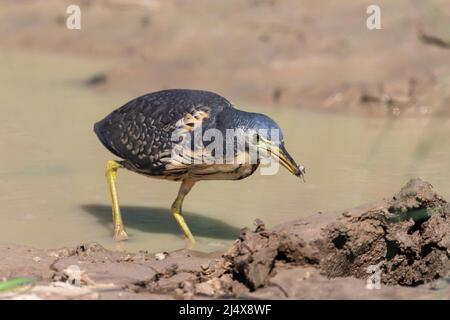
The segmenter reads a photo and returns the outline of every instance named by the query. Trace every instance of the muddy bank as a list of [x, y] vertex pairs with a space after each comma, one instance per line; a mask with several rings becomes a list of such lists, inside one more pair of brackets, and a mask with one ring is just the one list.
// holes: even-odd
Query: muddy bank
[[[450, 299], [450, 204], [435, 192], [430, 184], [419, 179], [414, 179], [409, 182], [392, 198], [355, 208], [326, 214], [322, 213], [267, 229], [262, 222], [257, 220], [254, 230], [243, 229], [238, 240], [225, 254], [207, 254], [186, 250], [167, 253], [151, 254], [145, 251], [136, 254], [109, 251], [96, 244], [89, 244], [56, 250], [40, 250], [14, 245], [0, 245], [0, 278], [6, 279], [27, 276], [36, 279], [35, 285], [16, 292], [3, 293], [3, 298], [25, 298], [146, 299], [247, 298], [334, 299], [361, 298], [365, 299], [388, 298], [407, 299], [411, 298], [438, 299]], [[366, 285], [369, 278], [372, 289], [377, 287], [378, 276], [380, 289], [369, 290]], [[75, 279], [79, 279], [80, 286], [69, 285]]]
[[256, 289], [265, 285], [274, 272], [296, 266], [314, 267], [329, 278], [344, 277], [354, 277], [360, 279], [368, 279], [368, 268], [378, 268], [381, 272], [381, 283], [389, 285], [416, 286], [449, 276], [450, 236], [450, 207], [444, 199], [434, 192], [431, 185], [421, 180], [412, 180], [391, 199], [338, 213], [314, 216], [282, 225], [270, 231], [265, 230], [260, 224], [255, 231], [244, 230], [239, 241], [225, 257], [230, 263], [235, 277], [246, 283], [249, 288]]
[[444, 1], [404, 3], [400, 4], [385, 0], [377, 2], [383, 10], [383, 28], [386, 32], [366, 29], [367, 3], [355, 0], [333, 5], [332, 11], [326, 2], [311, 3], [293, 0], [197, 1], [154, 0], [150, 1], [118, 0], [87, 1], [80, 2], [82, 32], [66, 29], [66, 8], [73, 3], [68, 0], [10, 1], [0, 8], [0, 19], [5, 25], [0, 31], [0, 47], [4, 50], [30, 51], [83, 57], [95, 61], [111, 61], [110, 66], [78, 81], [99, 92], [123, 92], [129, 97], [167, 88], [186, 87], [206, 89], [220, 93], [238, 103], [251, 102], [258, 105], [292, 106], [303, 109], [376, 115], [390, 115], [425, 116], [429, 114], [447, 114], [449, 66], [449, 50], [445, 44], [448, 27], [447, 8]]

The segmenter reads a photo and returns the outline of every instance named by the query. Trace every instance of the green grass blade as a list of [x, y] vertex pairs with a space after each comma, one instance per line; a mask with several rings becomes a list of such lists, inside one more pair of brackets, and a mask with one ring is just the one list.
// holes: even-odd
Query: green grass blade
[[27, 278], [16, 278], [8, 280], [1, 282], [0, 283], [0, 292], [3, 292], [15, 289], [19, 287], [24, 285], [33, 283], [33, 279]]

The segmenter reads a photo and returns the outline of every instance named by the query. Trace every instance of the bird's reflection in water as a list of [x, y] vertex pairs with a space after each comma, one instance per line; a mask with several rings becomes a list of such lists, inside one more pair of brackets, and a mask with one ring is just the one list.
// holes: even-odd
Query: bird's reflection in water
[[[172, 234], [182, 236], [176, 223], [174, 223], [173, 218], [169, 209], [140, 206], [126, 206], [121, 206], [123, 218], [127, 227], [131, 231], [135, 229], [143, 232]], [[230, 240], [236, 239], [239, 235], [240, 229], [235, 227], [220, 220], [194, 213], [186, 212], [184, 214], [192, 229], [198, 236], [215, 239]], [[94, 216], [99, 223], [111, 230], [111, 208], [109, 205], [93, 204], [86, 204], [81, 207], [84, 211]]]

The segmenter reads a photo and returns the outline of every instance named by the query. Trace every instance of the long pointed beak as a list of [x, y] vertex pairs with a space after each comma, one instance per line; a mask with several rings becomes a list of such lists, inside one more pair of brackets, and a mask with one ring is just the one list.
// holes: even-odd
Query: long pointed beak
[[302, 165], [298, 166], [294, 159], [290, 155], [285, 148], [283, 144], [279, 147], [274, 146], [267, 143], [268, 142], [262, 142], [265, 144], [261, 147], [265, 150], [272, 156], [281, 163], [281, 165], [287, 169], [290, 172], [296, 176], [304, 178], [305, 172], [306, 174], [305, 167]]
[[278, 158], [281, 164], [289, 171], [293, 174], [304, 179], [305, 170], [304, 166], [298, 166], [294, 159], [292, 158], [285, 148], [283, 144], [279, 149], [278, 147], [278, 152], [273, 153], [274, 156]]

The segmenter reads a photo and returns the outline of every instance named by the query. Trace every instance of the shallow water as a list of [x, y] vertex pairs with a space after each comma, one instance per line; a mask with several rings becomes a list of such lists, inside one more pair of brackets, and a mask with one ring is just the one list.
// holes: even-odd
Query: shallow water
[[[111, 213], [104, 175], [105, 160], [114, 158], [100, 143], [92, 131], [92, 124], [133, 97], [92, 91], [77, 83], [106, 66], [108, 62], [82, 61], [69, 58], [2, 52], [0, 56], [0, 151], [0, 241], [22, 243], [37, 247], [52, 248], [94, 241], [107, 247], [131, 250], [161, 251], [178, 249], [186, 244], [168, 210], [177, 193], [178, 183], [147, 178], [127, 171], [120, 171], [118, 179], [119, 197], [127, 230], [131, 239], [117, 246], [112, 239]], [[195, 249], [207, 251], [224, 250], [237, 236], [240, 228], [252, 225], [255, 218], [260, 218], [270, 226], [321, 211], [349, 207], [394, 194], [409, 178], [419, 176], [431, 182], [443, 196], [449, 197], [450, 123], [447, 119], [371, 119], [336, 115], [314, 114], [292, 110], [262, 109], [249, 106], [243, 109], [261, 111], [273, 117], [283, 127], [287, 148], [292, 156], [307, 169], [306, 184], [283, 169], [276, 176], [263, 176], [258, 173], [242, 181], [220, 181], [200, 182], [186, 199], [184, 207], [186, 219], [199, 243]]]

